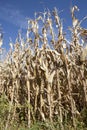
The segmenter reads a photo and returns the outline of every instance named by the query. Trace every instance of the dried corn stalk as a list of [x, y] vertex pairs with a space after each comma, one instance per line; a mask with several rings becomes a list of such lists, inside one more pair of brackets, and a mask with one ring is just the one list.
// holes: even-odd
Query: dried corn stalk
[[[34, 20], [28, 20], [28, 27], [25, 41], [22, 37], [20, 31], [14, 45], [10, 39], [10, 50], [7, 57], [4, 61], [0, 61], [0, 94], [5, 93], [8, 98], [9, 104], [9, 109], [6, 116], [7, 120], [5, 123], [5, 130], [7, 130], [13, 121], [17, 120], [21, 123], [21, 118], [27, 122], [27, 126], [30, 127], [34, 121], [39, 120], [46, 121], [47, 119], [51, 121], [51, 123], [55, 121], [55, 119], [59, 120], [60, 129], [64, 129], [63, 123], [65, 119], [68, 115], [71, 122], [75, 129], [76, 127], [76, 122], [77, 114], [80, 113], [83, 107], [87, 107], [87, 47], [83, 47], [80, 42], [85, 42], [87, 34], [87, 30], [81, 27], [81, 22], [75, 16], [75, 12], [79, 7], [75, 6], [71, 9], [72, 21], [72, 28], [70, 28], [72, 37], [70, 43], [64, 34], [63, 30], [63, 26], [60, 18], [56, 8], [54, 9], [52, 13], [48, 10], [43, 13], [41, 12], [36, 14]], [[57, 34], [55, 35], [54, 22], [57, 29]], [[39, 22], [43, 26], [41, 27], [39, 26]], [[23, 117], [19, 114], [22, 113]], [[3, 45], [1, 44], [0, 48]]]

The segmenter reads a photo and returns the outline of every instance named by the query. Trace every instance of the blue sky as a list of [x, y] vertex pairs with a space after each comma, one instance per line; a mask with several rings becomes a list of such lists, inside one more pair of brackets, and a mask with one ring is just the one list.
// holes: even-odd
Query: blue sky
[[[44, 8], [49, 8], [51, 11], [55, 6], [59, 11], [63, 10], [63, 11], [60, 15], [64, 22], [64, 28], [66, 32], [68, 26], [71, 26], [71, 22], [70, 9], [71, 5], [76, 5], [78, 6], [80, 10], [78, 14], [77, 15], [79, 19], [81, 19], [85, 16], [87, 16], [87, 0], [0, 0], [0, 23], [2, 26], [4, 33], [4, 44], [3, 44], [8, 50], [9, 42], [9, 38], [11, 37], [13, 42], [14, 42], [17, 35], [19, 29], [22, 29], [22, 32], [26, 33], [27, 22], [27, 18], [32, 18], [34, 17], [34, 13], [37, 12], [44, 11]], [[87, 22], [84, 22], [83, 27], [84, 25], [87, 29]]]

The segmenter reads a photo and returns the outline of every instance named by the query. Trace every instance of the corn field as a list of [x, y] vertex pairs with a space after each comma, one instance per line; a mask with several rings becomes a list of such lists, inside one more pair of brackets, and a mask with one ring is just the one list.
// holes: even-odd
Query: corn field
[[[75, 130], [77, 126], [77, 120], [83, 121], [81, 114], [82, 110], [87, 107], [87, 45], [85, 45], [87, 38], [87, 30], [81, 27], [82, 22], [87, 19], [86, 17], [79, 21], [75, 15], [75, 11], [78, 11], [78, 7], [76, 6], [71, 8], [72, 27], [69, 27], [71, 38], [67, 40], [67, 37], [63, 30], [63, 26], [62, 21], [56, 8], [52, 12], [47, 9], [43, 12], [35, 13], [35, 19], [28, 19], [28, 26], [26, 35], [26, 39], [23, 39], [19, 31], [15, 44], [10, 41], [10, 49], [5, 59], [0, 61], [0, 95], [1, 99], [4, 97], [4, 109], [6, 108], [4, 115], [2, 112], [3, 118], [3, 124], [1, 129], [8, 130], [9, 126], [16, 121], [20, 124], [23, 121], [25, 121], [28, 128], [30, 128], [34, 122], [38, 121], [47, 122], [45, 121], [53, 122], [58, 121], [61, 130], [64, 130], [64, 122], [68, 121]], [[0, 54], [3, 50], [2, 45], [2, 38], [0, 44]], [[2, 121], [2, 117], [0, 115], [0, 122]], [[1, 109], [1, 104], [0, 106]]]

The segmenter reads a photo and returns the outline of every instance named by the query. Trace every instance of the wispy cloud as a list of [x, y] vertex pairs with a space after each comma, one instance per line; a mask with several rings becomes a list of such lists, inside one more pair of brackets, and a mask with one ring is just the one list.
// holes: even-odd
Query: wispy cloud
[[20, 10], [12, 8], [11, 6], [3, 6], [5, 7], [0, 7], [0, 19], [4, 20], [19, 27], [20, 28], [26, 29], [25, 28], [27, 27], [27, 23], [26, 18], [21, 12]]

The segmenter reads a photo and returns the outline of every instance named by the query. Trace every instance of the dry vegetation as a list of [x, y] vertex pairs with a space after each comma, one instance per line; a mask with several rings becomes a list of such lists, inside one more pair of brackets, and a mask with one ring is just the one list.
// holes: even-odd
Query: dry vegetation
[[[81, 27], [81, 23], [86, 19], [86, 17], [79, 21], [75, 16], [75, 10], [79, 11], [76, 5], [71, 9], [72, 21], [72, 27], [70, 28], [71, 34], [71, 41], [69, 42], [66, 37], [63, 31], [63, 26], [60, 18], [58, 13], [56, 9], [53, 10], [51, 14], [49, 10], [48, 10], [43, 13], [41, 12], [35, 14], [35, 20], [28, 20], [28, 26], [26, 40], [22, 38], [20, 32], [17, 38], [15, 44], [10, 43], [10, 50], [6, 57], [5, 61], [0, 61], [0, 114], [1, 130], [8, 130], [12, 124], [15, 124], [15, 122], [19, 125], [25, 121], [26, 127], [30, 128], [35, 122], [39, 121], [46, 122], [52, 122], [50, 123], [58, 122], [55, 125], [55, 130], [58, 129], [57, 125], [59, 122], [59, 129], [64, 130], [66, 124], [69, 130], [69, 124], [76, 129], [78, 122], [79, 122], [85, 125], [87, 124], [87, 109], [86, 111], [87, 105], [87, 62], [86, 58], [87, 54], [87, 46], [84, 47], [83, 44], [86, 43], [87, 34], [87, 30]], [[56, 29], [56, 35], [54, 27]], [[0, 42], [1, 47], [2, 42]]]

